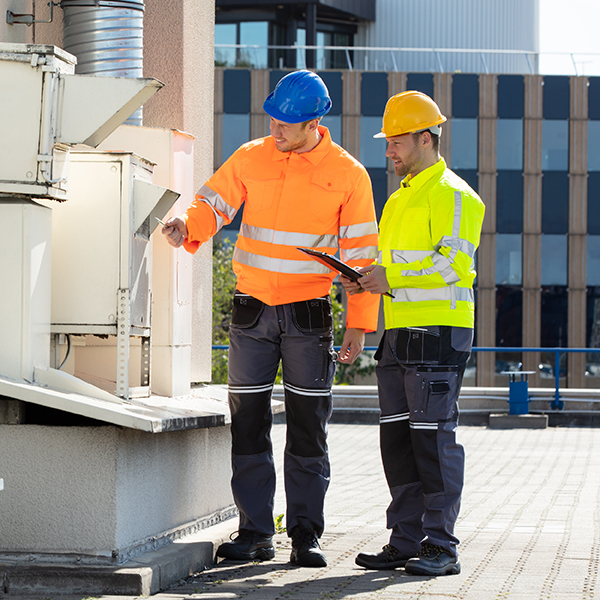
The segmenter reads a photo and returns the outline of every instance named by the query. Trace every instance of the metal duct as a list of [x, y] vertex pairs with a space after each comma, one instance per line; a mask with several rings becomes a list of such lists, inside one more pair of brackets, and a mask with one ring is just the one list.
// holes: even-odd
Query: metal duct
[[[143, 20], [144, 0], [61, 0], [60, 6], [64, 9], [63, 22], [63, 48], [77, 57], [76, 73], [118, 77], [143, 77]], [[142, 125], [141, 107], [125, 122], [130, 125]]]

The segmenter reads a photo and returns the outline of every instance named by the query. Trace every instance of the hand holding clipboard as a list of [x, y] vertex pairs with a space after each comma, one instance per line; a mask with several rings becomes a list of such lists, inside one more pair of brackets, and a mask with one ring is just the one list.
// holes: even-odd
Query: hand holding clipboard
[[[309, 248], [296, 248], [305, 253], [315, 260], [326, 266], [330, 269], [338, 272], [342, 274], [355, 282], [363, 276], [359, 271], [348, 265], [336, 257], [321, 251], [314, 250]], [[385, 292], [383, 294], [392, 298], [395, 297], [389, 292]]]

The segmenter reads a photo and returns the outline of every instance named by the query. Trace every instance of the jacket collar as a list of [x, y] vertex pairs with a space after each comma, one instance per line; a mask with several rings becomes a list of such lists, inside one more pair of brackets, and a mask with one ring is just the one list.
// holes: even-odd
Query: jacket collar
[[414, 191], [418, 190], [427, 182], [431, 179], [441, 174], [446, 168], [446, 164], [444, 158], [440, 157], [439, 161], [421, 172], [415, 176], [408, 175], [402, 180], [401, 185], [402, 188], [409, 188]]
[[[318, 145], [310, 151], [299, 154], [299, 157], [305, 158], [315, 165], [319, 163], [328, 153], [332, 146], [332, 140], [328, 128], [320, 125], [317, 127], [322, 138]], [[288, 158], [294, 152], [281, 152], [277, 150], [274, 144], [273, 138], [269, 136], [270, 143], [273, 148], [273, 153], [272, 157], [273, 161], [284, 160]]]

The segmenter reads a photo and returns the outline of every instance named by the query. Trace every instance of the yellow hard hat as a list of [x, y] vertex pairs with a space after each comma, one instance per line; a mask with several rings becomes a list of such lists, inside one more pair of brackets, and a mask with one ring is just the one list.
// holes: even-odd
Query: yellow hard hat
[[439, 125], [447, 120], [445, 116], [441, 114], [440, 110], [436, 103], [427, 95], [417, 91], [406, 91], [393, 96], [388, 100], [383, 117], [383, 125], [380, 133], [373, 136], [377, 138], [392, 137], [409, 133], [414, 133], [426, 130], [430, 130], [438, 136], [441, 132]]

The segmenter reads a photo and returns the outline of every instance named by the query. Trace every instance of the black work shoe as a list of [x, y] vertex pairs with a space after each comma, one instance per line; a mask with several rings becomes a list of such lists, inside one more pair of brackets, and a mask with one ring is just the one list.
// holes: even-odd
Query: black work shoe
[[400, 555], [399, 550], [390, 544], [386, 544], [382, 549], [382, 552], [378, 553], [360, 553], [356, 556], [355, 563], [360, 566], [364, 567], [368, 569], [381, 570], [392, 569], [404, 567], [410, 557]]
[[312, 529], [296, 526], [292, 531], [292, 549], [290, 557], [290, 562], [305, 567], [323, 567], [327, 566], [327, 560], [319, 545], [316, 532]]
[[216, 555], [219, 557], [232, 560], [246, 561], [253, 560], [268, 560], [274, 558], [275, 552], [271, 536], [260, 534], [254, 531], [242, 529], [238, 532], [237, 537], [231, 541], [221, 544], [218, 549]]
[[423, 544], [420, 550], [415, 557], [408, 560], [405, 566], [405, 570], [412, 575], [427, 575], [431, 576], [459, 574], [461, 570], [461, 566], [457, 556], [453, 556], [441, 546], [429, 544]]

